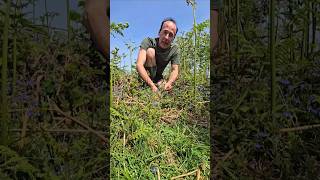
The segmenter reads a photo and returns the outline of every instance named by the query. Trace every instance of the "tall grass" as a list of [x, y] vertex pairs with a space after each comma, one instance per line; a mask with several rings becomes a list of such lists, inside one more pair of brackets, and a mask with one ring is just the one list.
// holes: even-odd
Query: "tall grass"
[[195, 10], [196, 8], [196, 1], [194, 0], [187, 0], [187, 4], [189, 5], [190, 3], [192, 7], [193, 19], [193, 25], [194, 41], [194, 47], [195, 47], [194, 49], [195, 53], [194, 51], [193, 64], [193, 82], [194, 96], [193, 100], [195, 100], [196, 92], [196, 75], [197, 69], [196, 62], [198, 57], [197, 56], [197, 37], [196, 20]]

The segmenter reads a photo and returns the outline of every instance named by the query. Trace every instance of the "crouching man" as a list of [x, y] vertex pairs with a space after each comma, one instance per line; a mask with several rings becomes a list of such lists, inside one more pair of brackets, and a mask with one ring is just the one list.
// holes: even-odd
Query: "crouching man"
[[[177, 45], [172, 43], [178, 31], [177, 25], [175, 20], [171, 18], [167, 18], [162, 21], [158, 35], [160, 37], [154, 38], [146, 38], [142, 41], [138, 55], [136, 66], [137, 71], [140, 76], [146, 83], [150, 87], [153, 92], [157, 92], [162, 83], [164, 85], [164, 90], [171, 91], [174, 83], [178, 77], [179, 71], [179, 50]], [[164, 82], [162, 73], [170, 61], [171, 63], [171, 70], [168, 81]]]

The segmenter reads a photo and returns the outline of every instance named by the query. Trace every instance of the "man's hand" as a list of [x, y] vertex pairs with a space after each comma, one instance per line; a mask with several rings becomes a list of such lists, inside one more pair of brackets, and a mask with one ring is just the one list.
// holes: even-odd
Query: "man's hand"
[[164, 87], [165, 90], [167, 91], [171, 91], [173, 87], [172, 84], [173, 83], [167, 82]]
[[164, 86], [164, 90], [169, 91], [171, 91], [173, 87], [172, 85], [174, 81], [175, 82], [178, 76], [179, 70], [178, 71], [179, 65], [175, 64], [172, 64], [171, 67], [171, 71], [168, 82], [166, 82]]
[[158, 89], [157, 86], [153, 85], [152, 87], [151, 85], [152, 92], [156, 93], [157, 91], [158, 93]]

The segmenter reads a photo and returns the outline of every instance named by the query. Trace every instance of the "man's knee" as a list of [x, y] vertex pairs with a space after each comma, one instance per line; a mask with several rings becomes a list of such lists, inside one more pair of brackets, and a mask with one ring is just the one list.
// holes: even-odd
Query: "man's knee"
[[148, 48], [147, 51], [147, 55], [146, 53], [147, 59], [155, 59], [155, 49], [153, 48]]
[[148, 67], [152, 67], [156, 66], [155, 51], [155, 49], [153, 48], [148, 48], [146, 54], [146, 61], [145, 66]]

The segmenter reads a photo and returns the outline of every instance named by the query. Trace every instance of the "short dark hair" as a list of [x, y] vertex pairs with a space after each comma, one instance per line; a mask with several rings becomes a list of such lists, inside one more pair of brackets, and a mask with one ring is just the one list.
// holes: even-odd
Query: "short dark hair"
[[170, 21], [173, 22], [176, 26], [176, 30], [175, 35], [175, 37], [178, 32], [178, 29], [176, 21], [172, 18], [171, 17], [167, 17], [169, 18], [165, 18], [162, 22], [159, 30], [159, 34], [161, 32], [163, 25], [166, 21]]

